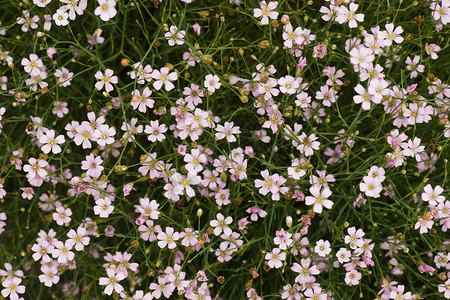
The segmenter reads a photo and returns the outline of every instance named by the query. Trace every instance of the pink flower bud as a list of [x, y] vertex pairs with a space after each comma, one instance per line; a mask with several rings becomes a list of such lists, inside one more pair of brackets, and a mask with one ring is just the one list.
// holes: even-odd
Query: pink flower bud
[[303, 235], [303, 236], [308, 234], [308, 230], [309, 226], [305, 226], [300, 229], [300, 234]]
[[197, 35], [198, 36], [200, 36], [201, 32], [201, 26], [197, 23], [195, 23], [192, 27], [194, 31]]
[[58, 53], [56, 52], [58, 51], [54, 48], [52, 47], [48, 47], [46, 53], [47, 51], [47, 56], [52, 59], [54, 54]]
[[250, 155], [254, 153], [254, 151], [252, 147], [250, 146], [246, 146], [244, 152], [246, 155]]
[[285, 14], [281, 17], [281, 22], [285, 25], [289, 24], [290, 22], [289, 16]]
[[417, 86], [417, 84], [411, 84], [413, 85], [408, 85], [410, 86], [406, 87], [406, 92], [409, 93], [413, 92], [416, 88]]
[[297, 68], [302, 69], [307, 65], [306, 58], [302, 57], [301, 56], [298, 62]]
[[177, 150], [180, 155], [184, 156], [186, 153], [187, 146], [183, 145], [178, 145], [178, 146]]
[[141, 215], [141, 216], [136, 219], [135, 221], [136, 225], [141, 225], [145, 223], [146, 219], [145, 217]]

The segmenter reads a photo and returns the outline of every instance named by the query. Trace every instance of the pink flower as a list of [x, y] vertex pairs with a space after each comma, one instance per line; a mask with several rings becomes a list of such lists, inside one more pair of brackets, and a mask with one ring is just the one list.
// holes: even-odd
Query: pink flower
[[72, 214], [72, 212], [70, 208], [65, 209], [63, 206], [60, 206], [56, 208], [56, 212], [52, 214], [53, 218], [59, 226], [70, 223], [71, 219], [70, 217]]
[[450, 279], [444, 282], [446, 283], [440, 284], [439, 283], [438, 288], [439, 292], [444, 293], [444, 297], [447, 299], [450, 299]]
[[296, 284], [292, 285], [288, 284], [284, 286], [283, 287], [283, 293], [280, 295], [281, 299], [294, 300], [300, 300], [301, 298], [300, 294], [299, 293], [299, 286]]
[[434, 222], [431, 220], [425, 219], [427, 218], [419, 218], [414, 227], [416, 230], [420, 228], [420, 234], [423, 234], [428, 232], [428, 230], [432, 228]]
[[184, 232], [181, 232], [179, 237], [182, 239], [181, 244], [186, 247], [190, 246], [194, 246], [198, 244], [198, 240], [196, 236], [198, 235], [198, 232], [196, 231], [194, 232], [192, 228], [185, 228]]
[[255, 179], [255, 186], [256, 188], [260, 187], [259, 192], [259, 193], [263, 195], [267, 195], [270, 192], [277, 192], [276, 187], [274, 184], [273, 177], [269, 175], [269, 171], [267, 169], [262, 171], [261, 170], [261, 175], [264, 179], [264, 181], [259, 179]]
[[[438, 1], [430, 3], [430, 8], [433, 9], [432, 16], [437, 22], [440, 18], [441, 20], [442, 24], [438, 24], [441, 28], [442, 30], [442, 25], [446, 25], [446, 24], [450, 23], [450, 5], [448, 1]], [[446, 297], [449, 298], [450, 298], [450, 297]]]
[[435, 44], [430, 44], [426, 43], [425, 48], [426, 53], [431, 56], [432, 59], [435, 60], [438, 58], [438, 55], [435, 53], [441, 50], [441, 47]]
[[250, 288], [247, 292], [247, 294], [246, 294], [249, 300], [251, 299], [254, 300], [260, 300], [262, 299], [258, 294], [254, 288]]
[[327, 199], [332, 194], [331, 190], [327, 187], [326, 187], [321, 190], [320, 189], [320, 188], [316, 186], [312, 186], [311, 188], [310, 186], [310, 193], [313, 195], [305, 197], [305, 204], [308, 205], [314, 205], [313, 210], [317, 213], [322, 213], [323, 207], [330, 209], [333, 205], [334, 204], [331, 200]]
[[249, 208], [245, 211], [250, 214], [251, 214], [250, 219], [255, 222], [258, 220], [258, 216], [262, 218], [266, 217], [267, 216], [267, 212], [256, 206], [254, 206]]
[[169, 73], [170, 69], [166, 67], [162, 67], [161, 70], [154, 70], [151, 75], [156, 81], [152, 84], [156, 90], [160, 90], [163, 84], [164, 84], [165, 90], [169, 91], [175, 88], [174, 84], [171, 82], [178, 79], [178, 76], [176, 72], [173, 72]]
[[46, 7], [48, 3], [49, 4], [52, 1], [50, 0], [33, 0], [33, 4], [36, 4], [36, 6], [41, 7]]
[[153, 290], [152, 294], [151, 294], [153, 298], [158, 299], [163, 295], [164, 295], [164, 297], [168, 299], [172, 294], [175, 289], [175, 284], [171, 282], [167, 279], [167, 277], [158, 276], [158, 283], [151, 283], [149, 287], [151, 291], [152, 290]]
[[135, 90], [130, 94], [132, 94], [131, 105], [135, 111], [137, 108], [140, 112], [144, 113], [147, 111], [147, 107], [149, 108], [153, 108], [154, 104], [155, 101], [153, 99], [149, 98], [152, 94], [152, 91], [147, 87], [142, 91], [142, 95], [139, 90]]
[[74, 73], [69, 71], [67, 68], [63, 67], [60, 69], [55, 70], [54, 76], [58, 78], [58, 83], [63, 87], [70, 86], [72, 78]]
[[73, 244], [67, 241], [64, 243], [61, 241], [57, 241], [54, 246], [56, 247], [52, 250], [52, 256], [61, 264], [63, 264], [73, 260], [75, 256], [74, 252], [70, 251], [72, 248]]
[[225, 122], [225, 126], [219, 125], [217, 125], [216, 130], [216, 136], [219, 140], [225, 138], [231, 143], [236, 141], [236, 136], [235, 138], [234, 134], [239, 134], [242, 132], [239, 130], [239, 126], [233, 127], [234, 123], [235, 122]]
[[65, 102], [55, 101], [53, 105], [54, 105], [54, 109], [53, 107], [52, 113], [56, 115], [60, 118], [63, 118], [69, 111], [69, 109], [67, 107], [67, 102]]
[[302, 37], [302, 27], [297, 27], [294, 32], [294, 30], [291, 23], [288, 23], [288, 24], [284, 26], [282, 37], [284, 41], [284, 46], [290, 49], [291, 48], [295, 45], [295, 46], [300, 45], [304, 41], [304, 37]]
[[293, 179], [298, 180], [306, 174], [306, 168], [303, 167], [303, 164], [307, 161], [303, 158], [299, 160], [298, 158], [295, 158], [292, 162], [290, 167], [288, 167], [288, 176]]
[[220, 213], [218, 213], [216, 217], [217, 218], [216, 220], [212, 220], [211, 219], [210, 224], [214, 229], [214, 233], [217, 237], [218, 236], [223, 232], [227, 235], [231, 235], [232, 234], [232, 230], [227, 226], [232, 223], [232, 218], [233, 217], [229, 216], [226, 218]]
[[353, 97], [353, 101], [357, 104], [362, 103], [362, 109], [365, 110], [369, 110], [371, 106], [371, 101], [373, 96], [367, 91], [364, 88], [361, 84], [357, 84], [357, 85], [354, 89], [358, 94]]
[[289, 75], [286, 76], [279, 79], [278, 80], [278, 84], [280, 87], [280, 91], [283, 93], [292, 94], [296, 93], [297, 89], [299, 86], [299, 81], [295, 78]]
[[328, 85], [323, 85], [325, 86], [321, 86], [320, 91], [317, 91], [316, 94], [316, 99], [323, 100], [323, 102], [322, 102], [324, 106], [330, 107], [332, 102], [333, 103], [336, 102], [336, 93], [334, 89], [329, 87]]
[[103, 197], [105, 198], [100, 198], [95, 201], [96, 205], [93, 207], [95, 216], [96, 215], [99, 215], [99, 217], [104, 218], [108, 218], [108, 217], [114, 210], [114, 206], [110, 205], [112, 204], [111, 200], [107, 197]]
[[114, 289], [117, 293], [121, 293], [124, 289], [118, 282], [124, 279], [125, 275], [121, 272], [115, 274], [115, 270], [108, 268], [106, 271], [108, 277], [103, 277], [99, 278], [99, 284], [102, 285], [106, 285], [104, 292], [108, 295], [111, 295]]
[[165, 232], [164, 231], [160, 231], [157, 236], [158, 242], [158, 246], [161, 248], [165, 248], [167, 245], [168, 249], [174, 249], [176, 246], [175, 240], [176, 241], [180, 238], [180, 234], [179, 233], [174, 231], [174, 228], [170, 227], [166, 227]]
[[[95, 85], [96, 90], [102, 90], [104, 86], [106, 91], [106, 92], [110, 92], [114, 90], [112, 83], [117, 85], [118, 81], [118, 77], [117, 76], [113, 76], [114, 72], [114, 71], [110, 69], [106, 69], [104, 75], [101, 71], [97, 71], [95, 75], [95, 78], [99, 80]], [[112, 0], [103, 0], [104, 1], [114, 1]], [[99, 0], [99, 1], [103, 1], [101, 0]]]
[[261, 23], [263, 25], [268, 25], [269, 23], [269, 18], [272, 19], [277, 19], [279, 14], [278, 12], [272, 11], [277, 7], [278, 3], [277, 1], [272, 1], [267, 4], [264, 0], [259, 3], [260, 7], [259, 9], [254, 9], [254, 17], [258, 18], [262, 16]]
[[17, 294], [21, 294], [25, 293], [25, 286], [20, 284], [22, 280], [23, 279], [21, 279], [17, 277], [11, 277], [13, 278], [8, 278], [2, 282], [2, 286], [5, 288], [1, 291], [2, 296], [6, 298], [7, 297], [9, 296], [11, 300], [15, 300], [19, 299], [19, 295]]
[[42, 60], [35, 54], [29, 54], [29, 59], [25, 58], [22, 59], [21, 63], [24, 68], [25, 72], [29, 73], [31, 77], [32, 76], [37, 76], [40, 74], [44, 67]]
[[35, 29], [38, 27], [37, 22], [38, 22], [40, 18], [36, 15], [32, 17], [30, 17], [30, 15], [29, 11], [25, 10], [23, 10], [22, 13], [23, 13], [23, 17], [18, 17], [17, 20], [17, 24], [23, 24], [22, 28], [20, 29], [24, 32], [26, 32], [30, 29], [28, 28]]
[[286, 253], [282, 252], [283, 253], [279, 253], [281, 252], [280, 248], [274, 248], [271, 253], [268, 253], [265, 255], [265, 259], [268, 260], [268, 265], [272, 268], [279, 268], [283, 266], [282, 261], [284, 261], [286, 257]]
[[285, 250], [288, 248], [286, 247], [291, 247], [293, 242], [292, 238], [291, 240], [292, 234], [287, 232], [283, 229], [282, 229], [276, 232], [276, 236], [274, 239], [274, 244], [279, 246], [280, 249]]
[[199, 149], [192, 149], [190, 154], [186, 154], [184, 157], [184, 161], [188, 163], [185, 167], [188, 172], [192, 172], [195, 173], [199, 172], [203, 170], [203, 165], [201, 164], [205, 164], [207, 161], [206, 155], [203, 153], [201, 153]]
[[349, 244], [350, 248], [355, 249], [362, 246], [364, 243], [363, 239], [362, 239], [365, 234], [363, 230], [361, 229], [356, 230], [356, 228], [354, 227], [350, 227], [347, 229], [348, 235], [344, 236], [344, 240], [345, 244]]
[[115, 9], [116, 1], [114, 0], [97, 0], [99, 6], [94, 10], [94, 14], [100, 17], [103, 21], [107, 21], [112, 18], [117, 14], [117, 10]]
[[421, 146], [420, 144], [422, 140], [414, 136], [414, 140], [409, 139], [407, 143], [401, 143], [400, 145], [403, 149], [402, 154], [405, 156], [415, 157], [416, 161], [419, 162], [421, 161], [420, 153], [424, 151], [425, 151], [425, 146]]
[[58, 9], [53, 16], [53, 19], [56, 25], [59, 26], [65, 26], [69, 24], [68, 17], [69, 19], [69, 15], [66, 11], [59, 9]]
[[340, 5], [338, 10], [336, 14], [336, 21], [340, 24], [342, 24], [348, 22], [350, 28], [356, 28], [357, 26], [357, 22], [355, 21], [362, 22], [364, 21], [364, 14], [356, 14], [356, 10], [357, 10], [359, 5], [354, 3], [350, 3], [349, 8], [349, 9], [344, 5]]
[[321, 58], [325, 56], [327, 53], [327, 49], [326, 44], [319, 43], [318, 45], [314, 46], [313, 51], [313, 53], [317, 55], [317, 58]]
[[148, 197], [144, 197], [139, 199], [139, 205], [135, 205], [135, 211], [140, 213], [143, 217], [148, 217], [155, 220], [159, 218], [160, 212], [158, 211], [159, 205], [155, 200], [150, 201]]
[[359, 187], [360, 187], [361, 192], [363, 192], [369, 197], [378, 198], [380, 197], [380, 193], [383, 189], [381, 184], [380, 181], [374, 178], [366, 176], [365, 178], [364, 176], [364, 181], [360, 183]]
[[53, 130], [48, 130], [42, 134], [39, 139], [40, 143], [44, 144], [41, 148], [42, 151], [47, 154], [51, 151], [55, 154], [57, 154], [61, 152], [61, 148], [58, 144], [62, 144], [66, 141], [63, 135], [60, 135], [55, 138], [55, 131]]
[[316, 134], [310, 134], [312, 135], [308, 136], [304, 133], [303, 133], [297, 138], [300, 142], [296, 149], [306, 156], [310, 156], [314, 154], [314, 150], [319, 150], [320, 142], [316, 141], [319, 138], [314, 135]]
[[58, 283], [60, 279], [60, 277], [56, 274], [58, 274], [58, 270], [56, 266], [52, 265], [53, 266], [49, 266], [44, 264], [43, 266], [42, 264], [41, 270], [43, 274], [39, 275], [39, 281], [43, 283], [44, 283], [45, 286], [50, 287], [54, 284]]
[[351, 253], [351, 251], [346, 249], [347, 248], [340, 248], [338, 252], [337, 251], [336, 256], [339, 262], [342, 264], [350, 261]]
[[424, 191], [421, 196], [422, 201], [428, 202], [429, 204], [435, 206], [439, 204], [437, 203], [442, 203], [445, 201], [445, 197], [442, 194], [444, 190], [441, 186], [437, 185], [434, 189], [431, 185], [432, 184], [428, 184], [424, 187]]
[[194, 172], [189, 172], [184, 178], [180, 173], [175, 173], [172, 177], [174, 184], [176, 184], [173, 190], [173, 192], [179, 195], [182, 195], [184, 190], [188, 197], [193, 197], [195, 196], [195, 192], [191, 185], [196, 185], [200, 183], [201, 181], [201, 177], [199, 176]]
[[431, 276], [432, 276], [434, 271], [435, 271], [435, 268], [432, 267], [428, 265], [424, 264], [423, 264], [419, 266], [419, 269], [420, 273], [424, 273], [426, 272]]
[[311, 275], [318, 275], [320, 272], [318, 265], [314, 264], [314, 265], [310, 267], [311, 261], [310, 257], [305, 259], [301, 259], [301, 265], [295, 262], [293, 264], [291, 268], [291, 270], [299, 274], [295, 279], [295, 282], [300, 283], [311, 281]]
[[75, 250], [78, 251], [82, 251], [86, 245], [87, 246], [89, 243], [90, 239], [86, 234], [86, 228], [84, 228], [80, 226], [81, 227], [78, 227], [76, 232], [73, 228], [66, 234], [69, 238], [67, 241], [75, 246]]
[[103, 161], [100, 156], [93, 157], [95, 156], [92, 153], [88, 156], [86, 156], [86, 160], [81, 161], [81, 169], [83, 170], [87, 170], [86, 175], [96, 178], [100, 177], [101, 174], [104, 168], [104, 167], [100, 165], [104, 162]]
[[101, 146], [104, 146], [115, 143], [114, 135], [116, 134], [116, 131], [114, 127], [110, 127], [105, 124], [103, 124], [96, 128], [93, 134], [93, 138], [96, 139], [97, 144]]
[[215, 92], [215, 90], [220, 88], [222, 84], [221, 85], [220, 78], [216, 75], [209, 74], [205, 76], [205, 78], [204, 85], [211, 94]]
[[[146, 80], [148, 82], [152, 81], [151, 74], [153, 71], [152, 67], [150, 65], [146, 65], [144, 68], [141, 62], [136, 62], [138, 63], [133, 64], [133, 71], [130, 72], [130, 78], [133, 79], [137, 79], [137, 83], [140, 84], [145, 84]], [[144, 91], [148, 89], [147, 87]], [[151, 94], [151, 90], [150, 93], [148, 94]], [[135, 107], [132, 108], [136, 109]]]
[[371, 177], [372, 178], [379, 181], [381, 184], [385, 179], [385, 170], [381, 167], [376, 166], [372, 166], [369, 171], [367, 177]]
[[154, 120], [156, 121], [150, 121], [150, 125], [146, 125], [145, 128], [144, 132], [150, 135], [147, 137], [149, 141], [154, 142], [157, 140], [159, 142], [163, 141], [165, 138], [164, 134], [167, 130], [167, 128], [165, 124], [163, 124], [159, 125], [159, 120]]
[[177, 26], [171, 25], [169, 31], [165, 33], [165, 36], [168, 41], [169, 46], [182, 45], [184, 44], [183, 38], [185, 37], [186, 31], [182, 30], [178, 30]]
[[298, 63], [297, 62], [297, 67], [298, 69], [302, 69], [306, 67], [307, 65], [307, 61], [306, 57], [300, 57]]
[[331, 249], [329, 241], [321, 239], [320, 240], [316, 242], [316, 246], [315, 246], [314, 250], [320, 257], [324, 257], [331, 253]]
[[403, 285], [398, 285], [396, 291], [391, 291], [389, 298], [390, 299], [397, 299], [401, 300], [405, 299], [412, 299], [411, 296], [412, 298], [411, 292], [404, 293], [405, 286]]
[[195, 23], [192, 27], [194, 32], [198, 35], [196, 36], [200, 36], [201, 32], [201, 26], [197, 23]]
[[368, 48], [362, 46], [358, 48], [353, 48], [350, 52], [350, 61], [354, 66], [355, 70], [359, 70], [359, 68], [367, 69], [371, 67], [372, 63], [373, 60], [374, 62], [375, 57], [372, 53], [372, 51]]
[[390, 23], [385, 25], [386, 31], [386, 35], [384, 41], [384, 45], [387, 47], [391, 46], [393, 41], [398, 44], [402, 43], [404, 39], [400, 34], [403, 33], [403, 30], [401, 26], [399, 26], [394, 29], [394, 24], [392, 23]]
[[[361, 273], [354, 269], [348, 272], [347, 272], [344, 280], [346, 284], [351, 285], [358, 285], [359, 283], [360, 278], [361, 280], [362, 275]], [[397, 298], [395, 299], [399, 299], [401, 298]]]
[[243, 218], [239, 220], [238, 220], [237, 224], [238, 222], [238, 226], [239, 230], [243, 230], [247, 228], [247, 226], [249, 223], [247, 219], [247, 217], [245, 217]]
[[389, 85], [387, 81], [383, 80], [376, 79], [376, 78], [371, 80], [369, 85], [368, 88], [368, 92], [371, 96], [372, 94], [371, 100], [375, 103], [380, 104], [383, 98], [383, 96], [388, 96], [390, 91], [388, 88]]

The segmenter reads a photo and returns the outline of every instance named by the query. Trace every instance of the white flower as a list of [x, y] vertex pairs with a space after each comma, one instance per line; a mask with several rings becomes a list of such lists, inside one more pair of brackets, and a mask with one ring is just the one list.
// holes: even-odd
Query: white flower
[[321, 213], [324, 207], [328, 209], [330, 209], [333, 205], [334, 204], [331, 200], [327, 199], [332, 193], [330, 189], [326, 186], [321, 192], [318, 186], [312, 186], [310, 189], [310, 194], [311, 192], [312, 196], [307, 196], [305, 199], [305, 204], [308, 205], [314, 205], [313, 210], [317, 213]]
[[274, 11], [273, 10], [277, 7], [278, 3], [277, 1], [272, 1], [267, 4], [264, 0], [259, 3], [260, 7], [260, 9], [254, 9], [254, 17], [258, 18], [262, 17], [261, 21], [261, 25], [268, 25], [269, 23], [269, 18], [273, 19], [277, 19], [279, 13]]
[[171, 82], [178, 79], [178, 76], [176, 72], [173, 72], [169, 73], [170, 69], [166, 67], [162, 67], [161, 70], [153, 70], [151, 77], [156, 80], [153, 84], [153, 86], [156, 90], [160, 90], [163, 84], [167, 92], [175, 88], [174, 84]]
[[222, 233], [222, 230], [226, 235], [230, 235], [232, 234], [232, 230], [227, 226], [232, 223], [232, 217], [230, 216], [226, 218], [220, 213], [218, 213], [217, 216], [217, 220], [212, 220], [211, 219], [210, 224], [214, 229], [214, 233], [217, 237], [218, 236]]
[[96, 200], [96, 206], [94, 206], [94, 213], [95, 215], [99, 215], [102, 218], [106, 218], [113, 212], [114, 208], [115, 207], [111, 205], [111, 200], [107, 197], [103, 198]]
[[41, 148], [42, 151], [47, 154], [51, 151], [55, 154], [57, 154], [61, 152], [61, 148], [58, 144], [62, 144], [66, 141], [63, 135], [60, 135], [55, 138], [55, 131], [53, 130], [49, 130], [40, 136], [39, 141], [40, 143], [44, 144]]
[[173, 24], [170, 28], [170, 31], [165, 34], [165, 36], [168, 41], [169, 46], [181, 45], [185, 44], [183, 40], [185, 36], [186, 32], [183, 30], [177, 30], [179, 29], [175, 26]]
[[65, 26], [69, 24], [68, 17], [69, 17], [68, 13], [59, 9], [58, 9], [54, 15], [53, 16], [53, 20], [54, 20], [56, 25], [59, 26]]
[[99, 280], [99, 284], [102, 285], [106, 285], [104, 292], [108, 295], [111, 295], [114, 289], [117, 293], [121, 293], [124, 289], [118, 282], [122, 280], [126, 277], [123, 272], [118, 272], [120, 273], [115, 274], [115, 270], [108, 268], [107, 271], [106, 269], [108, 278], [102, 276]]
[[102, 72], [98, 71], [97, 71], [95, 75], [94, 74], [95, 78], [99, 80], [95, 85], [95, 87], [99, 90], [103, 89], [104, 86], [106, 91], [107, 92], [111, 92], [114, 88], [112, 84], [110, 83], [117, 84], [118, 82], [118, 78], [117, 76], [113, 76], [114, 71], [110, 69], [106, 69], [104, 74], [104, 76]]
[[209, 74], [205, 76], [204, 86], [207, 88], [210, 93], [214, 93], [216, 89], [218, 89], [221, 87], [220, 78], [216, 75]]
[[429, 229], [431, 229], [433, 225], [433, 221], [431, 220], [427, 220], [426, 218], [422, 218], [421, 216], [415, 225], [415, 228], [416, 230], [420, 228], [420, 234], [422, 234], [427, 233]]
[[175, 240], [176, 242], [179, 238], [179, 233], [174, 231], [174, 228], [170, 227], [167, 227], [165, 232], [161, 230], [158, 234], [157, 239], [159, 240], [157, 245], [161, 248], [165, 248], [167, 245], [168, 249], [174, 249], [176, 246]]
[[282, 261], [284, 261], [286, 257], [286, 253], [282, 252], [281, 254], [280, 252], [280, 248], [275, 248], [271, 251], [273, 252], [268, 253], [265, 255], [265, 259], [268, 260], [268, 265], [272, 268], [278, 268], [282, 267]]
[[351, 251], [345, 248], [340, 248], [340, 249], [336, 254], [336, 256], [338, 260], [341, 264], [347, 262], [351, 261], [350, 260], [351, 255]]
[[218, 140], [222, 139], [226, 137], [229, 143], [230, 142], [231, 143], [236, 141], [236, 136], [235, 138], [234, 134], [240, 134], [241, 132], [238, 126], [234, 127], [233, 128], [234, 123], [232, 122], [225, 122], [225, 126], [219, 125], [217, 125], [216, 130], [216, 136]]
[[94, 14], [100, 17], [103, 21], [107, 21], [112, 18], [117, 14], [117, 10], [115, 9], [116, 1], [114, 0], [97, 0], [99, 4], [99, 6], [95, 9]]
[[316, 245], [314, 250], [319, 256], [324, 257], [330, 253], [331, 251], [330, 245], [329, 241], [321, 239], [320, 240], [316, 242]]

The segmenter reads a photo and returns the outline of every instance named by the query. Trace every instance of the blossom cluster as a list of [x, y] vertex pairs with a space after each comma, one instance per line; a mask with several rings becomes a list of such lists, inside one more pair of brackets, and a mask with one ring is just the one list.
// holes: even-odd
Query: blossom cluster
[[442, 0], [405, 2], [329, 0], [317, 5], [311, 1], [209, 1], [21, 0], [1, 2], [0, 39], [0, 143], [4, 152], [0, 159], [0, 278], [2, 296], [9, 299], [72, 298], [153, 299], [182, 297], [188, 299], [350, 299], [357, 294], [363, 299], [450, 299], [450, 208], [448, 180], [450, 89], [445, 63], [449, 58], [450, 1]]

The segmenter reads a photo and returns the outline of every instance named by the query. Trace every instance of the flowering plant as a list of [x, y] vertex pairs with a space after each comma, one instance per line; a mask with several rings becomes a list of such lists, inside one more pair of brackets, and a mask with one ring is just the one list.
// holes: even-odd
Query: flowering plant
[[282, 1], [102, 0], [9, 0], [0, 2], [0, 146], [0, 270], [1, 296], [12, 299], [177, 299], [431, 299], [450, 298], [450, 242], [447, 231], [450, 227], [450, 201], [448, 170], [450, 127], [449, 44], [450, 0], [390, 1]]

